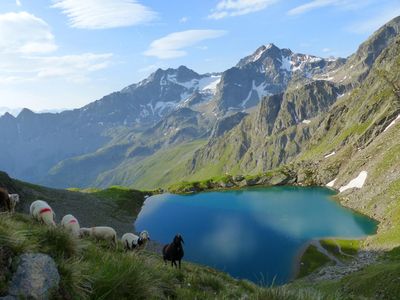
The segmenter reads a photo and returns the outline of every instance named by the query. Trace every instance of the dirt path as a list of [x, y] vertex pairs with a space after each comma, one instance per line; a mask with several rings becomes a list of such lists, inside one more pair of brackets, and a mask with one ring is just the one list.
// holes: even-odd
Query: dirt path
[[341, 247], [337, 242], [336, 240], [333, 240], [335, 243], [337, 247], [339, 252], [341, 255], [353, 258], [355, 258], [355, 256], [348, 254], [342, 251]]
[[326, 256], [331, 260], [335, 262], [338, 266], [343, 266], [344, 264], [338, 259], [324, 248], [321, 244], [319, 240], [314, 240], [316, 241], [312, 241], [311, 244], [316, 247], [318, 251]]

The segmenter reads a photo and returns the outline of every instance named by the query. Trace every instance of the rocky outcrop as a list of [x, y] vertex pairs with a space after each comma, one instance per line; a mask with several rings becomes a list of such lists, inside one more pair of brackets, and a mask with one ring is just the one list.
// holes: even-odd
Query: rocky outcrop
[[24, 254], [19, 257], [20, 261], [17, 270], [13, 275], [9, 288], [9, 299], [20, 299], [21, 297], [25, 299], [50, 299], [52, 293], [58, 289], [60, 278], [55, 262], [50, 256], [38, 253], [36, 254], [30, 253], [28, 254]]

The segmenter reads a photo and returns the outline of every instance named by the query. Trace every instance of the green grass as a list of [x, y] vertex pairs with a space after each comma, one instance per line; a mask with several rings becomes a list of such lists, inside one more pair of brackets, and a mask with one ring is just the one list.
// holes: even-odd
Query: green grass
[[310, 274], [325, 265], [331, 262], [331, 260], [326, 256], [317, 250], [317, 248], [313, 245], [309, 245], [306, 250], [303, 254], [300, 261], [300, 264], [297, 276], [297, 278], [301, 278]]
[[[90, 239], [80, 240], [74, 239], [61, 229], [50, 229], [35, 222], [26, 216], [17, 214], [13, 217], [2, 215], [0, 219], [0, 241], [2, 246], [10, 248], [14, 257], [26, 252], [38, 252], [45, 253], [53, 257], [57, 265], [61, 278], [60, 288], [54, 298], [61, 299], [161, 299], [165, 298], [192, 299], [198, 297], [206, 299], [213, 299], [216, 293], [226, 298], [234, 295], [238, 297], [257, 293], [260, 287], [248, 282], [243, 284], [223, 273], [212, 269], [191, 264], [184, 261], [182, 270], [177, 270], [165, 265], [160, 256], [148, 252], [130, 253], [125, 253], [120, 246], [118, 250], [111, 250], [104, 244], [93, 243]], [[4, 294], [7, 284], [4, 280], [0, 284], [0, 296]]]
[[173, 147], [165, 150], [161, 150], [150, 156], [142, 159], [137, 159], [137, 158], [127, 161], [111, 171], [100, 174], [96, 183], [106, 187], [111, 182], [119, 182], [124, 185], [134, 188], [147, 189], [152, 189], [165, 187], [181, 179], [187, 172], [187, 164], [195, 151], [205, 144], [205, 140], [200, 140], [191, 142]]
[[397, 300], [400, 294], [400, 248], [396, 248], [384, 255], [382, 259], [375, 263], [361, 270], [346, 276], [337, 281], [329, 281], [313, 284], [313, 287], [325, 293], [329, 293], [330, 291], [339, 290], [346, 296], [344, 299], [390, 299]]
[[[324, 240], [320, 240], [321, 245], [332, 254], [340, 260], [342, 261], [351, 260], [356, 256], [362, 244], [362, 240], [355, 240], [335, 239], [322, 239]], [[340, 253], [339, 248], [340, 246], [341, 251]]]
[[137, 216], [140, 210], [145, 199], [144, 197], [147, 195], [152, 195], [153, 192], [140, 191], [124, 187], [118, 186], [112, 186], [112, 187], [105, 189], [91, 192], [96, 196], [100, 198], [107, 199], [113, 201], [117, 204], [119, 208], [130, 212]]

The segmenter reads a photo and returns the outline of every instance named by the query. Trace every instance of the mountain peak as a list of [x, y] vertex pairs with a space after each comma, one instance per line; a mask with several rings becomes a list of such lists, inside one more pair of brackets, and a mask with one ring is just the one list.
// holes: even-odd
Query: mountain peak
[[280, 56], [280, 54], [282, 50], [272, 43], [268, 43], [270, 44], [263, 45], [257, 48], [255, 52], [252, 54], [241, 59], [237, 65], [237, 67], [242, 67], [247, 64], [252, 63], [253, 63], [264, 60], [265, 57], [269, 56], [273, 57]]
[[12, 120], [16, 118], [11, 114], [9, 112], [5, 112], [0, 118], [7, 119], [12, 119]]
[[27, 108], [23, 108], [19, 114], [18, 114], [17, 118], [23, 118], [36, 114], [33, 111]]

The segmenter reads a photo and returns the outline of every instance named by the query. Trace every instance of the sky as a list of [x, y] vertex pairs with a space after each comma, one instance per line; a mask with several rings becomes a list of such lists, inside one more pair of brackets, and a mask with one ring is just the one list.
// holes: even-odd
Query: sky
[[400, 14], [400, 0], [191, 0], [0, 0], [0, 107], [18, 108], [25, 107], [35, 110], [66, 109], [81, 107], [106, 95], [145, 78], [157, 69], [185, 65], [199, 73], [220, 72], [232, 67], [243, 57], [250, 54], [263, 44], [273, 43], [281, 48], [288, 48], [292, 51], [326, 57], [346, 57], [352, 54], [363, 41], [383, 24]]

